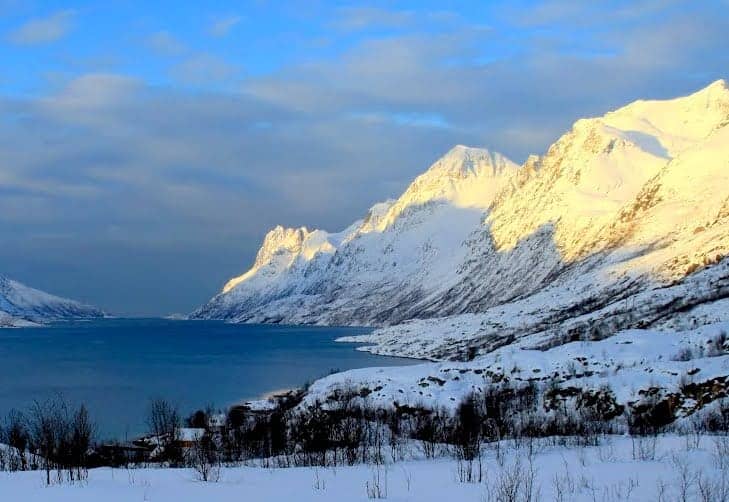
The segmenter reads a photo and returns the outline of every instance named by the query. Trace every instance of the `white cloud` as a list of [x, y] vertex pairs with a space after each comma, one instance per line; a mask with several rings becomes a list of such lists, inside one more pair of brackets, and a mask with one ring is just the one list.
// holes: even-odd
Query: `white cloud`
[[162, 55], [179, 55], [185, 51], [185, 45], [175, 37], [167, 31], [159, 31], [149, 36], [145, 41], [146, 45], [155, 52]]
[[234, 15], [220, 18], [211, 23], [208, 29], [208, 34], [214, 37], [221, 38], [226, 36], [239, 24], [242, 19], [240, 16]]
[[334, 26], [345, 31], [356, 31], [374, 28], [400, 28], [408, 25], [414, 21], [415, 15], [413, 11], [390, 10], [372, 7], [343, 7], [338, 10], [338, 17], [334, 23]]
[[39, 18], [30, 20], [9, 34], [8, 39], [13, 43], [20, 45], [36, 45], [50, 43], [58, 40], [62, 38], [72, 29], [75, 16], [74, 10], [63, 10], [44, 18]]
[[206, 53], [199, 53], [188, 58], [173, 68], [172, 73], [173, 77], [186, 84], [199, 85], [228, 83], [236, 77], [239, 73], [239, 67], [230, 63], [223, 59], [214, 55]]

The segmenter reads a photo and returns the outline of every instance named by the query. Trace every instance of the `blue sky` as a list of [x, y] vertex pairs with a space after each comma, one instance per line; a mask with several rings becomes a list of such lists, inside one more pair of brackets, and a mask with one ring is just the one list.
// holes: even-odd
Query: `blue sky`
[[398, 195], [412, 178], [456, 143], [485, 146], [522, 162], [529, 153], [540, 153], [579, 117], [599, 114], [638, 98], [662, 98], [689, 93], [729, 74], [729, 3], [725, 0], [698, 2], [640, 0], [629, 2], [426, 2], [267, 2], [77, 2], [0, 0], [0, 272], [46, 290], [91, 302], [117, 313], [145, 315], [190, 310], [215, 292], [227, 278], [247, 269], [266, 230], [277, 224], [341, 229], [376, 201]]

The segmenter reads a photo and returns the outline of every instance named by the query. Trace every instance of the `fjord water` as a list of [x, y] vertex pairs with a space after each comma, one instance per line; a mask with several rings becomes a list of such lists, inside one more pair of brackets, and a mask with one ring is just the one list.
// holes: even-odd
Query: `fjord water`
[[14, 408], [24, 410], [35, 400], [43, 400], [59, 395], [74, 404], [85, 403], [97, 423], [100, 436], [124, 439], [145, 431], [145, 414], [151, 398], [162, 397], [176, 403], [183, 414], [211, 405], [222, 408], [278, 389], [295, 387], [337, 369], [413, 364], [413, 360], [376, 356], [356, 350], [354, 345], [334, 342], [337, 337], [369, 332], [367, 328], [340, 328], [270, 325], [240, 325], [211, 321], [177, 321], [161, 319], [106, 319], [96, 321], [64, 322], [38, 328], [0, 329], [0, 415]]

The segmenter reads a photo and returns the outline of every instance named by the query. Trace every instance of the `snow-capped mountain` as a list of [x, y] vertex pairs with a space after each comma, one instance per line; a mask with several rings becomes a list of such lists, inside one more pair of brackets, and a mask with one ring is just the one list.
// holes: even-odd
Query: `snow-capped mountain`
[[540, 157], [532, 156], [520, 167], [498, 153], [457, 146], [415, 180], [397, 200], [374, 205], [365, 217], [336, 235], [319, 230], [276, 228], [267, 235], [252, 269], [227, 283], [223, 291], [191, 315], [195, 318], [212, 318], [243, 322], [269, 322], [392, 325], [364, 338], [377, 344], [371, 351], [440, 359], [473, 356], [531, 334], [533, 344], [546, 347], [587, 336], [597, 338], [629, 327], [689, 327], [693, 324], [728, 319], [729, 292], [729, 190], [729, 90], [725, 81], [718, 81], [692, 95], [665, 101], [638, 101], [601, 117], [580, 120]]
[[98, 309], [75, 301], [62, 298], [32, 288], [0, 275], [0, 327], [27, 326], [53, 320], [102, 317], [104, 313]]
[[520, 178], [520, 168], [501, 155], [483, 150], [457, 146], [413, 182], [400, 198], [374, 205], [363, 218], [340, 233], [332, 234], [319, 230], [277, 228], [268, 233], [251, 270], [227, 283], [221, 293], [195, 313], [193, 317], [221, 318], [239, 321], [271, 321], [359, 324], [381, 323], [413, 317], [411, 306], [430, 291], [440, 290], [444, 283], [456, 280], [455, 267], [466, 258], [469, 249], [462, 244], [480, 224], [485, 211], [494, 197], [504, 189], [514, 189]]

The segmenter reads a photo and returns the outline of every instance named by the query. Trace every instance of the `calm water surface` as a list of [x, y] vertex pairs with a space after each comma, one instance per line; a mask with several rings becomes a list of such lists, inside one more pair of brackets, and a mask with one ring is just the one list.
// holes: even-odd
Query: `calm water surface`
[[145, 415], [150, 399], [161, 396], [176, 403], [185, 414], [208, 405], [222, 407], [278, 389], [297, 386], [337, 369], [414, 364], [412, 360], [375, 356], [355, 350], [355, 345], [334, 342], [336, 337], [369, 332], [367, 328], [332, 328], [301, 326], [255, 325], [234, 325], [213, 321], [177, 321], [158, 319], [109, 319], [96, 321], [56, 323], [42, 328], [0, 329], [0, 414], [4, 416], [11, 408], [24, 409], [35, 400], [47, 399], [59, 393], [73, 403], [85, 403], [97, 423], [101, 436], [130, 437], [145, 430]]

